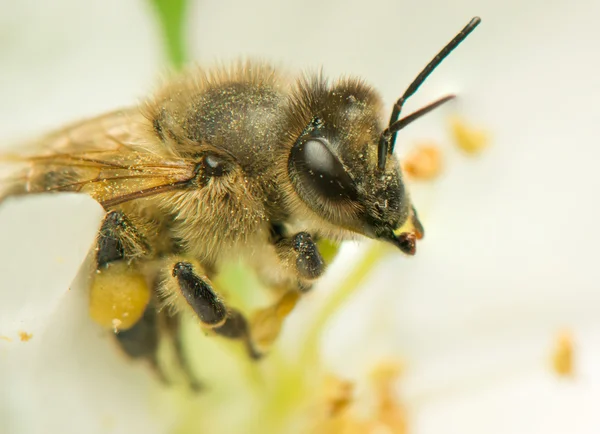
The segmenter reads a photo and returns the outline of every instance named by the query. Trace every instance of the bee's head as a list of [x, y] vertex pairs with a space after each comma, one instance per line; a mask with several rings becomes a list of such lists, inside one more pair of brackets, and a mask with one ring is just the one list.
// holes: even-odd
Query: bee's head
[[343, 80], [331, 87], [318, 77], [301, 83], [291, 105], [290, 116], [294, 124], [291, 150], [289, 154], [287, 169], [292, 184], [296, 192], [305, 204], [322, 219], [341, 228], [373, 238], [393, 243], [406, 253], [413, 254], [415, 250], [415, 238], [420, 238], [423, 232], [404, 186], [398, 162], [395, 156], [387, 154], [383, 166], [379, 167], [379, 143], [385, 130], [382, 125], [380, 98], [370, 87], [357, 80]]
[[400, 114], [405, 101], [414, 94], [431, 73], [477, 26], [481, 21], [479, 17], [474, 17], [429, 63], [409, 86], [395, 104], [388, 125], [383, 127], [380, 99], [371, 88], [357, 80], [343, 80], [332, 86], [319, 77], [301, 82], [292, 98], [289, 116], [294, 134], [290, 139], [293, 143], [288, 162], [288, 172], [294, 188], [303, 201], [322, 218], [335, 225], [373, 238], [385, 240], [393, 243], [406, 253], [415, 254], [415, 239], [423, 236], [423, 229], [411, 204], [402, 180], [398, 162], [393, 153], [397, 132], [418, 118], [453, 98], [453, 95], [446, 96], [402, 118]]

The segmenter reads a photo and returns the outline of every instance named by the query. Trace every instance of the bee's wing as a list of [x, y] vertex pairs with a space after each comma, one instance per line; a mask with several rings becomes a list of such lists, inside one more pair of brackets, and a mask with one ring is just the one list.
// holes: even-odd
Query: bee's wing
[[147, 138], [152, 136], [147, 122], [137, 108], [115, 112], [76, 124], [51, 134], [12, 153], [0, 157], [4, 166], [9, 168], [10, 176], [0, 181], [3, 188], [0, 192], [0, 196], [19, 194], [64, 191], [85, 192], [101, 203], [105, 208], [131, 200], [179, 188], [194, 177], [194, 165], [187, 161], [174, 155], [165, 147], [157, 148], [157, 144]]

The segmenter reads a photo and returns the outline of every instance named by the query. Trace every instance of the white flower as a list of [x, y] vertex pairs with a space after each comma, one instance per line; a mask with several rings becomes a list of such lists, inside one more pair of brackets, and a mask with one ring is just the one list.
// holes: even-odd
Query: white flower
[[[475, 14], [484, 22], [440, 67], [406, 106], [406, 114], [447, 92], [458, 92], [459, 100], [405, 129], [397, 141], [400, 154], [419, 138], [440, 142], [446, 157], [446, 169], [440, 180], [411, 188], [427, 232], [415, 258], [389, 254], [335, 319], [323, 338], [324, 367], [353, 380], [365, 377], [367, 369], [385, 357], [398, 357], [407, 364], [399, 389], [407, 406], [410, 433], [596, 433], [600, 427], [596, 401], [600, 403], [600, 293], [597, 261], [598, 223], [596, 160], [600, 155], [595, 128], [599, 116], [600, 62], [597, 57], [598, 2], [479, 2], [468, 0], [456, 5], [439, 0], [411, 4], [386, 0], [364, 1], [240, 2], [195, 2], [190, 9], [188, 38], [195, 58], [204, 63], [246, 55], [272, 59], [292, 68], [321, 67], [332, 78], [345, 72], [365, 77], [391, 105], [422, 67]], [[70, 196], [29, 201], [0, 208], [0, 235], [23, 243], [2, 244], [0, 288], [0, 334], [13, 340], [0, 342], [0, 432], [163, 432], [178, 425], [182, 404], [190, 415], [208, 408], [232, 430], [249, 413], [260, 410], [261, 395], [253, 389], [240, 399], [230, 383], [225, 388], [232, 403], [251, 403], [238, 416], [201, 398], [190, 403], [164, 394], [138, 366], [125, 364], [101, 330], [87, 320], [83, 293], [67, 289], [92, 240], [100, 214], [93, 202]], [[160, 72], [158, 32], [145, 3], [103, 2], [101, 6], [63, 0], [51, 4], [14, 2], [0, 5], [0, 25], [11, 44], [0, 44], [0, 114], [5, 138], [25, 137], [73, 119], [134, 102], [151, 88], [153, 78]], [[351, 266], [353, 251], [346, 251], [321, 287], [317, 287], [290, 319], [281, 341], [282, 353], [293, 351], [295, 340]], [[478, 158], [468, 158], [453, 148], [446, 121], [453, 112], [492, 133], [492, 145]], [[575, 377], [561, 380], [551, 369], [550, 356], [556, 335], [563, 327], [571, 330], [575, 344]], [[33, 334], [28, 342], [20, 342], [19, 331]], [[58, 250], [65, 264], [55, 264]]]

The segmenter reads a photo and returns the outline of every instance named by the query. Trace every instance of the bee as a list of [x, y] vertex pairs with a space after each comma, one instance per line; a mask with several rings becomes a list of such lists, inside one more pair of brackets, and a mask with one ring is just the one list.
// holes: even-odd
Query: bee
[[[260, 359], [276, 336], [279, 323], [272, 318], [285, 316], [327, 268], [319, 249], [320, 240], [340, 241], [360, 235], [390, 243], [409, 255], [415, 255], [416, 242], [425, 233], [403, 182], [399, 162], [393, 154], [397, 133], [414, 121], [455, 97], [447, 95], [402, 118], [402, 107], [444, 58], [474, 30], [481, 20], [476, 16], [430, 61], [394, 105], [388, 123], [382, 121], [382, 100], [373, 88], [361, 80], [347, 77], [331, 83], [319, 74], [290, 78], [265, 62], [240, 61], [228, 67], [188, 70], [167, 83], [142, 104], [68, 126], [35, 142], [31, 151], [23, 150], [3, 158], [16, 166], [10, 179], [3, 182], [2, 196], [57, 192], [77, 192], [89, 194], [107, 210], [96, 240], [94, 273], [90, 289], [92, 319], [114, 331], [121, 346], [129, 355], [156, 363], [156, 349], [164, 330], [175, 336], [182, 313], [192, 313], [203, 327], [217, 335], [242, 342], [250, 357]], [[238, 308], [229, 305], [214, 282], [225, 263], [241, 260], [248, 264], [275, 295], [275, 305], [260, 312], [261, 321], [251, 322]], [[260, 322], [274, 324], [267, 333]], [[175, 306], [168, 313], [161, 309], [164, 305]]]

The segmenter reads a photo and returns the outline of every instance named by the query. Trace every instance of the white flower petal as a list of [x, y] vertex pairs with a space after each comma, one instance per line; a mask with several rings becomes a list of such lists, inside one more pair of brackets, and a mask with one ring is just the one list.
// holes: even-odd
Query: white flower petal
[[0, 244], [3, 250], [0, 273], [0, 335], [17, 340], [19, 329], [30, 333], [37, 333], [41, 325], [54, 313], [62, 299], [69, 291], [69, 287], [94, 241], [100, 221], [104, 213], [99, 204], [86, 196], [70, 194], [50, 196], [37, 196], [7, 199], [0, 208]]
[[[83, 267], [77, 282], [71, 282], [92, 245], [103, 212], [97, 203], [84, 196], [63, 196], [53, 195], [3, 203], [0, 207], [1, 235], [0, 335], [11, 340], [0, 339], [0, 432], [22, 433], [57, 432], [164, 433], [171, 422], [154, 389], [158, 386], [148, 371], [136, 364], [128, 364], [125, 357], [116, 349], [109, 332], [102, 330], [89, 320], [86, 281], [91, 267]], [[20, 138], [29, 138], [76, 120], [135, 103], [138, 98], [145, 96], [157, 78], [161, 44], [158, 28], [145, 1], [123, 2], [114, 0], [95, 4], [66, 0], [49, 3], [30, 1], [0, 4], [0, 24], [4, 40], [11, 43], [1, 45], [0, 89], [3, 147]]]
[[[0, 394], [0, 432], [23, 433], [55, 432], [124, 433], [140, 430], [149, 433], [162, 433], [169, 426], [168, 407], [163, 408], [155, 391], [158, 386], [148, 371], [138, 364], [129, 364], [116, 347], [110, 331], [103, 330], [89, 320], [87, 283], [94, 264], [81, 267], [93, 244], [104, 212], [100, 205], [85, 195], [59, 194], [9, 199], [0, 206], [0, 245], [3, 249], [0, 264], [0, 382], [5, 393]], [[80, 268], [79, 278], [70, 285]]]

